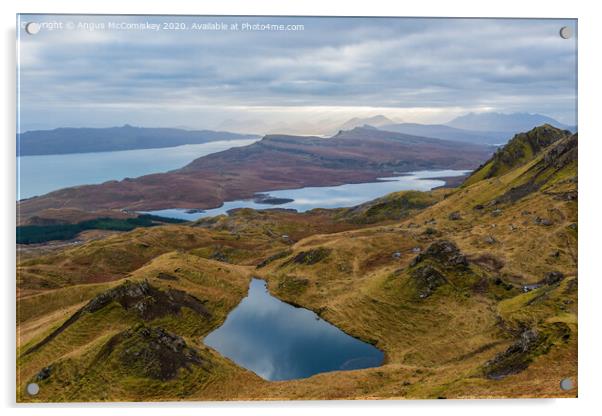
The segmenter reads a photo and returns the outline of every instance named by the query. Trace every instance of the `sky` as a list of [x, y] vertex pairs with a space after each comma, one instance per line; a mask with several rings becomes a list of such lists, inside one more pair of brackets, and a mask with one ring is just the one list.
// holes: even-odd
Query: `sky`
[[[558, 35], [562, 25], [577, 30], [575, 20], [443, 19], [381, 18], [128, 16], [22, 15], [18, 24], [18, 90], [20, 131], [61, 127], [102, 127], [128, 124], [151, 127], [173, 127], [266, 133], [278, 131], [317, 134], [333, 128], [350, 118], [382, 114], [397, 122], [442, 123], [467, 112], [524, 112], [545, 114], [569, 125], [576, 124], [576, 35], [566, 41]], [[23, 29], [27, 22], [40, 22], [41, 30], [32, 36]]]

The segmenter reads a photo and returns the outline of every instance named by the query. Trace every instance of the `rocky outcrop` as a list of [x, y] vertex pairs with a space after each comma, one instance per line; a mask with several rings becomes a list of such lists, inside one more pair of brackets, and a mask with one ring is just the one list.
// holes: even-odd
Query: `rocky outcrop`
[[553, 271], [545, 274], [544, 279], [538, 283], [548, 285], [553, 285], [558, 283], [562, 281], [565, 277], [563, 273], [558, 271]]
[[558, 129], [548, 124], [544, 124], [527, 132], [517, 134], [504, 146], [499, 149], [491, 158], [491, 159], [482, 165], [466, 180], [465, 184], [469, 185], [479, 180], [498, 177], [512, 169], [530, 161], [544, 150], [561, 139], [570, 135], [570, 131]]
[[447, 279], [435, 268], [429, 265], [424, 265], [412, 271], [411, 276], [416, 286], [419, 298], [423, 299], [428, 297], [439, 287], [447, 283]]
[[530, 354], [541, 341], [539, 332], [530, 329], [522, 332], [516, 341], [505, 351], [497, 355], [491, 360], [486, 363], [484, 367], [484, 371], [487, 378], [499, 380], [509, 375], [519, 373], [528, 367], [532, 359]]
[[328, 248], [322, 247], [317, 248], [308, 250], [309, 251], [303, 251], [294, 256], [292, 259], [284, 263], [283, 267], [292, 263], [302, 265], [313, 265], [318, 263], [324, 260], [331, 254], [332, 250]]
[[468, 268], [468, 261], [465, 255], [462, 254], [458, 248], [453, 242], [446, 240], [441, 240], [433, 243], [423, 252], [417, 255], [410, 264], [410, 275], [415, 285], [417, 292], [419, 298], [423, 299], [432, 295], [436, 289], [449, 282], [446, 274], [466, 271]]
[[122, 332], [112, 337], [103, 347], [95, 359], [95, 365], [99, 365], [113, 358], [117, 360], [123, 369], [127, 369], [128, 373], [132, 375], [166, 381], [176, 377], [180, 369], [190, 369], [195, 365], [200, 365], [204, 363], [195, 349], [188, 347], [184, 339], [159, 327], [148, 327], [144, 325], [140, 325]]
[[464, 268], [468, 266], [468, 261], [465, 255], [462, 254], [458, 248], [453, 242], [446, 240], [441, 240], [433, 243], [422, 253], [418, 254], [412, 261], [410, 265], [415, 267], [426, 260], [431, 260], [446, 268], [449, 267], [455, 268], [457, 267]]
[[[525, 174], [529, 176], [529, 180], [507, 191], [500, 199], [503, 202], [514, 202], [540, 189], [552, 179], [556, 177], [558, 173], [563, 172], [570, 167], [570, 165], [577, 162], [578, 148], [578, 135], [574, 134], [561, 140], [549, 149], [537, 163]], [[569, 194], [563, 193], [563, 198], [570, 201], [577, 199], [577, 192], [572, 190]], [[547, 219], [540, 219], [539, 225], [552, 225], [551, 221]], [[575, 171], [573, 176], [577, 176]]]
[[132, 312], [144, 321], [149, 321], [170, 314], [179, 314], [183, 307], [187, 307], [206, 319], [210, 318], [211, 314], [205, 307], [203, 301], [183, 291], [175, 289], [160, 290], [152, 286], [147, 281], [135, 282], [127, 281], [120, 285], [102, 293], [92, 299], [83, 307], [76, 312], [58, 328], [45, 338], [25, 352], [26, 355], [32, 353], [51, 341], [85, 315], [97, 312], [114, 302], [119, 304], [124, 309]]
[[205, 307], [202, 301], [191, 295], [176, 289], [169, 289], [162, 291], [150, 285], [147, 281], [137, 282], [127, 281], [121, 285], [98, 295], [82, 308], [82, 311], [92, 313], [104, 307], [112, 302], [118, 302], [124, 309], [134, 311], [138, 316], [144, 320], [150, 320], [170, 314], [178, 314], [182, 307], [187, 307], [206, 318], [210, 318], [210, 314]]
[[483, 368], [485, 377], [496, 380], [502, 379], [510, 375], [518, 373], [525, 370], [533, 361], [538, 356], [548, 353], [552, 346], [558, 343], [564, 343], [568, 341], [571, 335], [571, 331], [565, 323], [558, 322], [539, 328], [530, 328], [523, 330], [513, 344], [508, 347], [504, 352], [498, 354], [492, 359], [486, 362]]

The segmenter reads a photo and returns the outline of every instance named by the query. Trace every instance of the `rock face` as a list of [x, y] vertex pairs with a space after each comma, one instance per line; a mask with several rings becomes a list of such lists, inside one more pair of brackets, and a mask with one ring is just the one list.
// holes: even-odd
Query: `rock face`
[[292, 263], [300, 264], [305, 265], [313, 265], [327, 258], [330, 254], [332, 250], [324, 247], [320, 247], [318, 248], [300, 252], [289, 261], [283, 264], [283, 266]]
[[432, 260], [445, 267], [468, 267], [468, 261], [465, 255], [464, 256], [453, 242], [446, 240], [441, 240], [433, 243], [422, 253], [416, 256], [411, 262], [411, 266], [415, 266], [428, 259]]
[[571, 135], [571, 131], [558, 129], [548, 124], [544, 124], [527, 132], [515, 135], [507, 144], [499, 149], [488, 161], [473, 172], [466, 182], [468, 185], [476, 181], [500, 176], [512, 169], [530, 160], [530, 158], [563, 138]]
[[418, 295], [421, 299], [429, 297], [437, 288], [447, 283], [447, 279], [436, 269], [428, 264], [412, 271], [411, 275], [417, 287]]
[[539, 283], [549, 285], [553, 285], [558, 283], [564, 279], [564, 274], [558, 271], [551, 271], [553, 272], [548, 272], [544, 277], [544, 279]]
[[450, 213], [448, 217], [448, 219], [453, 221], [460, 220], [461, 218], [461, 216], [459, 212], [457, 211], [453, 211], [455, 212]]
[[191, 295], [176, 289], [160, 290], [150, 285], [147, 281], [137, 282], [126, 281], [121, 285], [99, 294], [91, 300], [83, 307], [76, 312], [58, 328], [45, 338], [24, 353], [29, 354], [37, 350], [52, 340], [87, 313], [94, 313], [114, 302], [118, 303], [126, 310], [134, 312], [141, 320], [148, 321], [170, 314], [179, 314], [183, 307], [188, 307], [204, 318], [209, 319], [211, 315], [204, 305], [202, 301]]
[[92, 313], [104, 307], [113, 301], [119, 303], [124, 309], [134, 311], [138, 316], [144, 320], [149, 320], [171, 314], [178, 314], [182, 307], [188, 307], [206, 318], [210, 318], [210, 314], [200, 300], [182, 291], [175, 289], [169, 289], [164, 292], [150, 285], [147, 281], [139, 282], [133, 282], [127, 281], [121, 285], [98, 295], [82, 308], [82, 312], [88, 312]]
[[554, 345], [567, 342], [570, 337], [571, 329], [564, 323], [558, 322], [535, 329], [535, 328], [527, 329], [520, 333], [515, 342], [504, 351], [485, 363], [483, 367], [484, 375], [488, 378], [498, 380], [510, 375], [518, 373], [526, 369], [531, 363], [535, 357], [547, 353]]
[[204, 364], [196, 350], [188, 347], [184, 339], [159, 327], [154, 328], [140, 325], [117, 334], [108, 341], [101, 350], [96, 358], [95, 363], [104, 362], [114, 357], [130, 374], [164, 381], [175, 378], [181, 368], [189, 369], [194, 365]]
[[[576, 134], [563, 138], [550, 148], [536, 164], [531, 167], [527, 173], [530, 179], [524, 183], [509, 190], [500, 198], [503, 202], [514, 202], [542, 188], [550, 179], [555, 177], [552, 173], [556, 173], [569, 171], [571, 166], [577, 163], [578, 147], [578, 135]], [[560, 195], [561, 198], [574, 201], [577, 197], [577, 192], [570, 192], [572, 193]], [[535, 224], [547, 226], [552, 225], [551, 220], [538, 218], [540, 221]]]
[[453, 242], [446, 240], [441, 240], [433, 243], [422, 253], [417, 255], [410, 264], [410, 275], [413, 280], [416, 287], [419, 298], [423, 299], [432, 295], [436, 289], [449, 282], [444, 273], [450, 272], [463, 271], [468, 268], [468, 261], [465, 255], [462, 254], [458, 248]]
[[527, 330], [522, 332], [517, 341], [510, 346], [507, 350], [499, 354], [491, 360], [486, 363], [484, 367], [486, 377], [493, 379], [501, 379], [509, 375], [518, 373], [527, 368], [531, 361], [531, 357], [530, 352], [536, 348], [541, 341], [540, 336], [536, 330]]

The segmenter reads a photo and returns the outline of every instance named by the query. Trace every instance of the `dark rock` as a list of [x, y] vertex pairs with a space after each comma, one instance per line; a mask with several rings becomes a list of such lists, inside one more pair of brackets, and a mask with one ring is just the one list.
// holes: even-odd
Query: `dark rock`
[[178, 280], [178, 277], [172, 275], [167, 273], [161, 272], [157, 275], [158, 280], [159, 279], [164, 280], [174, 281]]
[[289, 261], [283, 264], [283, 266], [293, 263], [305, 265], [311, 265], [316, 264], [324, 260], [330, 255], [332, 250], [328, 248], [320, 247], [318, 248], [300, 252]]
[[534, 219], [534, 222], [536, 225], [549, 226], [553, 225], [553, 222], [550, 220], [546, 218], [542, 218], [538, 216]]
[[483, 210], [485, 208], [483, 204], [478, 204], [474, 206], [473, 209], [476, 210]]
[[437, 231], [436, 229], [431, 227], [427, 227], [424, 232], [425, 235], [434, 235], [438, 232]]
[[95, 359], [96, 363], [101, 363], [115, 356], [123, 367], [127, 369], [129, 373], [139, 376], [164, 381], [176, 378], [180, 369], [191, 370], [191, 366], [204, 364], [196, 350], [187, 346], [184, 339], [161, 328], [154, 328], [141, 325], [122, 332], [111, 338], [103, 347]]
[[510, 346], [507, 350], [499, 354], [491, 360], [486, 363], [484, 367], [486, 377], [497, 380], [501, 379], [509, 375], [519, 373], [528, 367], [532, 359], [530, 352], [542, 341], [537, 331], [529, 329], [521, 333], [517, 341]]
[[224, 253], [220, 252], [215, 252], [211, 257], [211, 259], [226, 263], [228, 262], [228, 258]]
[[455, 212], [450, 213], [448, 217], [448, 219], [453, 221], [462, 219], [461, 218], [461, 216], [459, 212], [457, 211], [453, 211]]
[[553, 272], [548, 272], [544, 277], [544, 278], [540, 283], [548, 285], [553, 285], [558, 283], [564, 279], [564, 274], [558, 271], [551, 271]]
[[274, 261], [290, 256], [293, 252], [290, 250], [285, 250], [277, 253], [271, 256], [259, 263], [256, 267], [258, 269], [262, 268], [266, 266]]
[[504, 288], [505, 290], [509, 291], [513, 289], [515, 287], [511, 284], [506, 282], [499, 276], [495, 278], [494, 283], [496, 286], [500, 286]]
[[177, 289], [169, 289], [164, 292], [150, 285], [147, 281], [137, 282], [126, 281], [124, 284], [98, 295], [90, 301], [87, 305], [82, 308], [84, 312], [92, 313], [101, 309], [112, 302], [118, 302], [125, 310], [134, 310], [143, 320], [149, 320], [169, 314], [178, 314], [181, 308], [185, 306], [207, 318], [211, 316], [201, 301], [195, 297]]
[[435, 261], [444, 267], [461, 267], [463, 268], [468, 266], [468, 259], [460, 251], [456, 245], [452, 242], [447, 240], [441, 240], [433, 243], [428, 247], [426, 251], [420, 254], [413, 259], [410, 266], [415, 266], [427, 259]]
[[30, 354], [47, 344], [86, 314], [93, 314], [114, 302], [119, 304], [124, 309], [132, 312], [143, 320], [148, 321], [168, 315], [178, 315], [183, 307], [187, 307], [206, 319], [210, 318], [211, 314], [206, 308], [201, 300], [183, 291], [175, 289], [160, 290], [150, 285], [147, 281], [135, 282], [127, 280], [123, 284], [99, 294], [67, 319], [62, 325], [24, 353]]
[[45, 367], [41, 370], [37, 374], [35, 378], [36, 381], [41, 381], [45, 380], [49, 378], [52, 372], [52, 370], [53, 368], [52, 365]]
[[411, 276], [413, 278], [417, 288], [418, 294], [420, 298], [425, 298], [429, 296], [439, 287], [448, 282], [446, 278], [436, 269], [428, 264], [412, 271]]

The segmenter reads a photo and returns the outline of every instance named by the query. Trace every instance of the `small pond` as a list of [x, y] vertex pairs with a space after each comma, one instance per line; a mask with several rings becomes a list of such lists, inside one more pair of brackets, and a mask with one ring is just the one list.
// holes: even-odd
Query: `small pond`
[[275, 381], [303, 378], [322, 372], [359, 369], [380, 366], [385, 356], [380, 350], [345, 333], [333, 325], [321, 319], [314, 312], [285, 303], [270, 295], [263, 280], [252, 279], [248, 294], [235, 309], [231, 311], [223, 325], [205, 337], [204, 343], [213, 348], [239, 365], [254, 372], [264, 379]]

